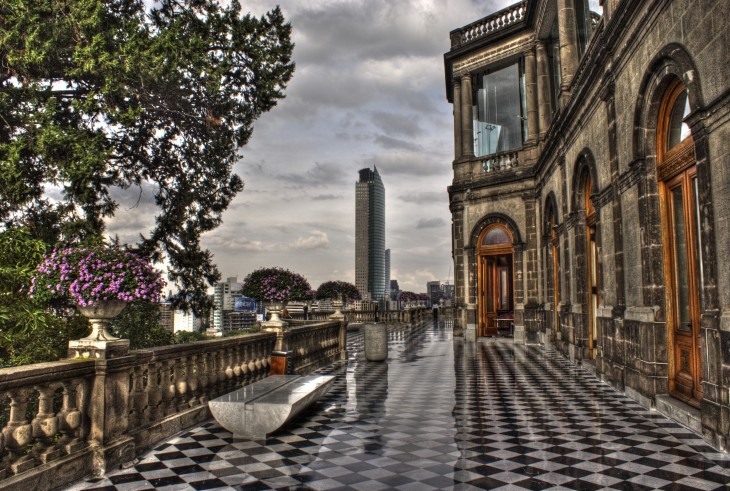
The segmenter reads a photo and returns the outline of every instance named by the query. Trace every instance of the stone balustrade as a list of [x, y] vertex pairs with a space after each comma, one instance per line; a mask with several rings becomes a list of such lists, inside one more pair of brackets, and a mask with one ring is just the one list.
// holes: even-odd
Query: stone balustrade
[[[41, 491], [64, 486], [84, 477], [101, 475], [108, 470], [133, 460], [138, 454], [173, 434], [212, 418], [206, 401], [269, 376], [271, 356], [279, 334], [272, 332], [258, 333], [134, 351], [107, 359], [71, 359], [55, 362], [0, 369], [0, 425], [0, 489], [33, 489]], [[287, 345], [292, 350], [291, 369], [296, 373], [305, 373], [337, 360], [346, 359], [345, 343], [346, 323], [344, 319], [325, 322], [304, 322], [300, 325], [293, 325], [282, 334]]]
[[508, 152], [505, 152], [494, 154], [481, 158], [481, 164], [482, 170], [486, 173], [491, 173], [516, 168], [519, 164], [519, 156], [517, 151], [512, 151]]
[[527, 1], [523, 0], [515, 4], [461, 28], [451, 32], [452, 47], [462, 45], [473, 41], [516, 24], [523, 22], [527, 14]]
[[295, 374], [306, 374], [336, 361], [346, 359], [346, 323], [342, 320], [332, 320], [327, 322], [301, 323], [293, 321], [288, 329], [283, 332], [283, 344], [286, 350], [290, 352], [289, 365], [289, 372]]

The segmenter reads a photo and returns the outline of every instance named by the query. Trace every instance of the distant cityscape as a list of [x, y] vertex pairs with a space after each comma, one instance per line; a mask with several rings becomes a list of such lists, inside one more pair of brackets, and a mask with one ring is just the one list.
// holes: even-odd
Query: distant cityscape
[[[345, 307], [359, 309], [365, 303], [375, 302], [380, 310], [397, 310], [404, 307], [400, 297], [401, 291], [397, 279], [391, 279], [391, 250], [385, 248], [386, 239], [385, 216], [385, 189], [377, 167], [360, 169], [356, 185], [355, 248], [355, 284], [363, 301]], [[179, 310], [174, 310], [168, 301], [161, 304], [161, 326], [174, 333], [181, 331], [193, 332], [205, 330], [212, 335], [220, 335], [227, 332], [252, 328], [264, 313], [263, 307], [242, 295], [243, 282], [239, 282], [237, 275], [215, 285], [212, 299], [214, 307], [207, 320]], [[447, 281], [428, 281], [425, 286], [426, 307], [443, 305], [450, 306], [455, 287]], [[307, 309], [331, 310], [330, 301], [307, 302]], [[367, 308], [373, 308], [369, 303]]]

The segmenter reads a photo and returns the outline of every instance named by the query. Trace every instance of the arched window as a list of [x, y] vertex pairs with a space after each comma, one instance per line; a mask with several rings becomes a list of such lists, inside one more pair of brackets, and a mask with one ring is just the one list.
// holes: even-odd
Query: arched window
[[698, 187], [693, 139], [689, 128], [684, 120], [691, 110], [685, 85], [677, 78], [667, 88], [661, 103], [657, 125], [657, 172], [661, 197], [663, 244], [670, 376], [669, 389], [671, 394], [697, 407], [703, 396], [701, 380], [700, 328], [700, 293], [703, 288], [701, 270], [699, 221]]

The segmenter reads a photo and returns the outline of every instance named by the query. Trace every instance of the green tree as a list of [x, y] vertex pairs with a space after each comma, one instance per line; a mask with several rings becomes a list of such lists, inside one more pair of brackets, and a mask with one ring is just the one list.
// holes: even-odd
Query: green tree
[[160, 326], [160, 315], [159, 304], [151, 302], [136, 301], [128, 303], [120, 315], [111, 322], [111, 330], [117, 337], [130, 340], [130, 349], [142, 349], [157, 346], [173, 344], [175, 340], [173, 334]]
[[353, 284], [343, 281], [327, 281], [320, 285], [316, 292], [316, 299], [332, 299], [355, 300], [359, 300], [361, 297], [359, 291]]
[[[103, 235], [105, 219], [114, 215], [117, 204], [112, 197], [113, 189], [135, 187], [151, 191], [158, 209], [153, 230], [141, 235], [137, 246], [142, 256], [168, 262], [169, 279], [181, 289], [172, 301], [177, 308], [191, 308], [197, 314], [210, 307], [206, 289], [221, 278], [210, 252], [201, 248], [200, 236], [221, 224], [221, 216], [244, 183], [231, 171], [239, 149], [249, 141], [255, 119], [276, 105], [293, 73], [291, 31], [278, 7], [260, 18], [243, 14], [237, 0], [224, 7], [215, 0], [161, 0], [148, 10], [144, 0], [5, 0], [0, 3], [0, 222], [6, 226], [25, 225], [33, 236], [49, 244], [72, 244]], [[48, 197], [48, 189], [60, 189], [60, 196]]]
[[27, 295], [32, 276], [46, 249], [46, 245], [40, 240], [34, 239], [28, 230], [19, 228], [11, 228], [0, 232], [0, 365], [6, 366], [56, 360], [66, 356], [69, 339], [76, 339], [88, 335], [89, 327], [87, 319], [80, 317], [75, 310], [64, 310], [56, 311], [38, 303]]

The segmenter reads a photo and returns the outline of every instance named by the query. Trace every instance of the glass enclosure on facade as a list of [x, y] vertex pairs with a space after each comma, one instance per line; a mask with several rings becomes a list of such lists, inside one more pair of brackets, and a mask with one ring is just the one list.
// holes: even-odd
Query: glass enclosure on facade
[[522, 59], [510, 65], [486, 70], [476, 76], [473, 112], [474, 150], [476, 156], [483, 156], [505, 151], [520, 147], [527, 137], [524, 66]]

